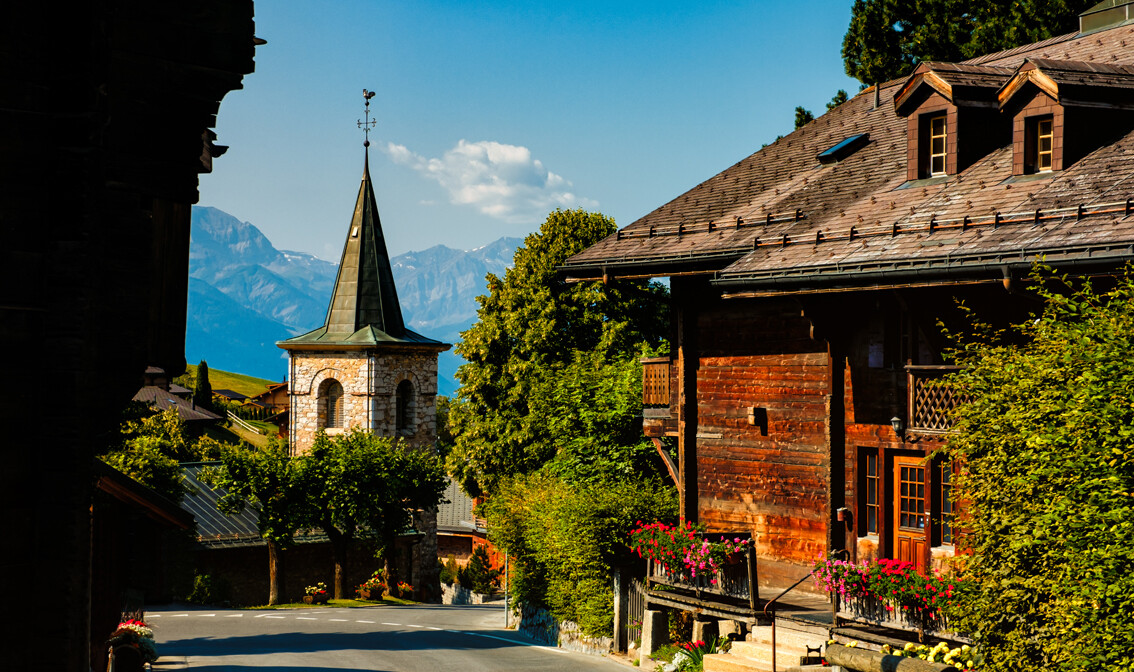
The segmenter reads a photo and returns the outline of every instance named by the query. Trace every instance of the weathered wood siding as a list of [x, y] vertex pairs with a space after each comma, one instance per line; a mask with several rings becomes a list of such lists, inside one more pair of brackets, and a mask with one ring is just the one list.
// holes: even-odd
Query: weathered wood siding
[[[810, 338], [810, 323], [791, 301], [727, 302], [710, 306], [698, 316], [698, 335], [701, 345], [697, 383], [698, 436], [697, 441], [698, 517], [711, 531], [748, 530], [753, 536], [759, 557], [799, 563], [809, 562], [825, 548], [826, 531], [825, 517], [828, 463], [826, 459], [826, 422], [829, 376], [825, 345]], [[767, 423], [750, 424], [749, 413], [752, 408], [763, 409]]]

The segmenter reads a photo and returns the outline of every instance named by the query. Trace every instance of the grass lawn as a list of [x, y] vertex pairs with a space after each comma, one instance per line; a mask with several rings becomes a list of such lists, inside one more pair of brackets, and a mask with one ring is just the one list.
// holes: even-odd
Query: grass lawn
[[266, 610], [300, 608], [352, 607], [365, 607], [420, 604], [411, 600], [405, 600], [388, 596], [380, 600], [371, 600], [349, 599], [338, 600], [332, 599], [326, 604], [286, 603], [275, 605], [266, 605], [247, 607], [245, 608], [255, 610]]
[[[209, 367], [209, 381], [212, 389], [230, 389], [248, 396], [254, 396], [266, 391], [266, 385], [278, 382], [241, 374], [228, 372]], [[197, 365], [189, 364], [185, 375], [177, 379], [177, 383], [189, 389], [194, 389], [195, 385]]]

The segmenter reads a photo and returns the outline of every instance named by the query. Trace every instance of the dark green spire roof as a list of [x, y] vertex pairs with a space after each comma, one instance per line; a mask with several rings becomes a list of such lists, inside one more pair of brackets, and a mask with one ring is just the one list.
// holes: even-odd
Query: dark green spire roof
[[336, 344], [358, 346], [393, 344], [435, 345], [447, 349], [447, 345], [415, 333], [405, 328], [369, 173], [367, 148], [364, 160], [364, 172], [338, 271], [325, 323], [320, 329], [279, 342], [280, 348], [296, 345]]

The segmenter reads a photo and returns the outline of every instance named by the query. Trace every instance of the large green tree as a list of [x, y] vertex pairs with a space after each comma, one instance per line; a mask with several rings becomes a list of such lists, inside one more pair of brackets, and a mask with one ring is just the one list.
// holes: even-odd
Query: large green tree
[[291, 457], [287, 445], [274, 439], [265, 448], [229, 447], [222, 451], [220, 466], [206, 473], [204, 477], [213, 485], [224, 489], [226, 493], [219, 501], [219, 508], [225, 513], [237, 513], [249, 504], [258, 508], [260, 536], [266, 540], [269, 557], [269, 605], [278, 604], [285, 590], [284, 552], [291, 544], [295, 533], [307, 519], [308, 494], [303, 460]]
[[1011, 2], [994, 0], [854, 0], [850, 24], [843, 43], [843, 56], [847, 74], [866, 84], [877, 84], [906, 75], [920, 61], [957, 61], [1034, 42], [1077, 30], [1079, 13], [1095, 4], [1095, 0], [1022, 0]]
[[[588, 282], [569, 283], [556, 271], [560, 263], [616, 231], [614, 222], [601, 214], [575, 210], [557, 210], [549, 215], [538, 233], [529, 234], [503, 278], [488, 275], [488, 294], [479, 298], [478, 321], [464, 333], [456, 351], [467, 361], [457, 373], [461, 386], [449, 412], [455, 442], [448, 460], [449, 469], [469, 492], [491, 491], [501, 478], [534, 471], [553, 458], [567, 437], [561, 433], [566, 417], [576, 412], [573, 405], [589, 403], [588, 386], [576, 386], [576, 397], [564, 398], [564, 386], [587, 376], [586, 369], [594, 369], [597, 364], [635, 361], [645, 347], [659, 346], [668, 327], [665, 287], [644, 281]], [[613, 422], [593, 428], [609, 427], [621, 437], [625, 423]], [[601, 439], [600, 444], [611, 445], [628, 439]]]
[[391, 548], [397, 535], [411, 528], [413, 511], [436, 507], [446, 486], [445, 472], [440, 461], [434, 454], [408, 447], [400, 442], [357, 429], [331, 437], [320, 431], [311, 449], [304, 457], [305, 488], [308, 499], [308, 524], [322, 529], [331, 541], [334, 559], [334, 598], [342, 600], [348, 548], [359, 536], [376, 540], [381, 552]]
[[1046, 273], [1035, 276], [1045, 306], [1041, 315], [1003, 333], [981, 326], [958, 347], [957, 362], [964, 367], [950, 383], [970, 400], [958, 408], [947, 451], [964, 466], [956, 486], [967, 511], [959, 523], [969, 530], [964, 540], [972, 555], [961, 556], [959, 568], [967, 586], [953, 610], [951, 625], [979, 636], [992, 670], [1126, 670], [1134, 666], [1134, 454], [1134, 276], [1129, 271], [1116, 282], [1053, 277]]

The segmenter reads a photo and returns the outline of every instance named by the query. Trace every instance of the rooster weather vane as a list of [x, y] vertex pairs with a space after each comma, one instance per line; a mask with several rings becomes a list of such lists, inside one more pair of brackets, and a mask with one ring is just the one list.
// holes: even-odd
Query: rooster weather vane
[[376, 95], [375, 92], [363, 89], [363, 93], [365, 101], [365, 120], [358, 120], [356, 125], [364, 130], [364, 147], [370, 147], [369, 136], [369, 131], [377, 124], [376, 120], [369, 119], [369, 111], [370, 99]]

